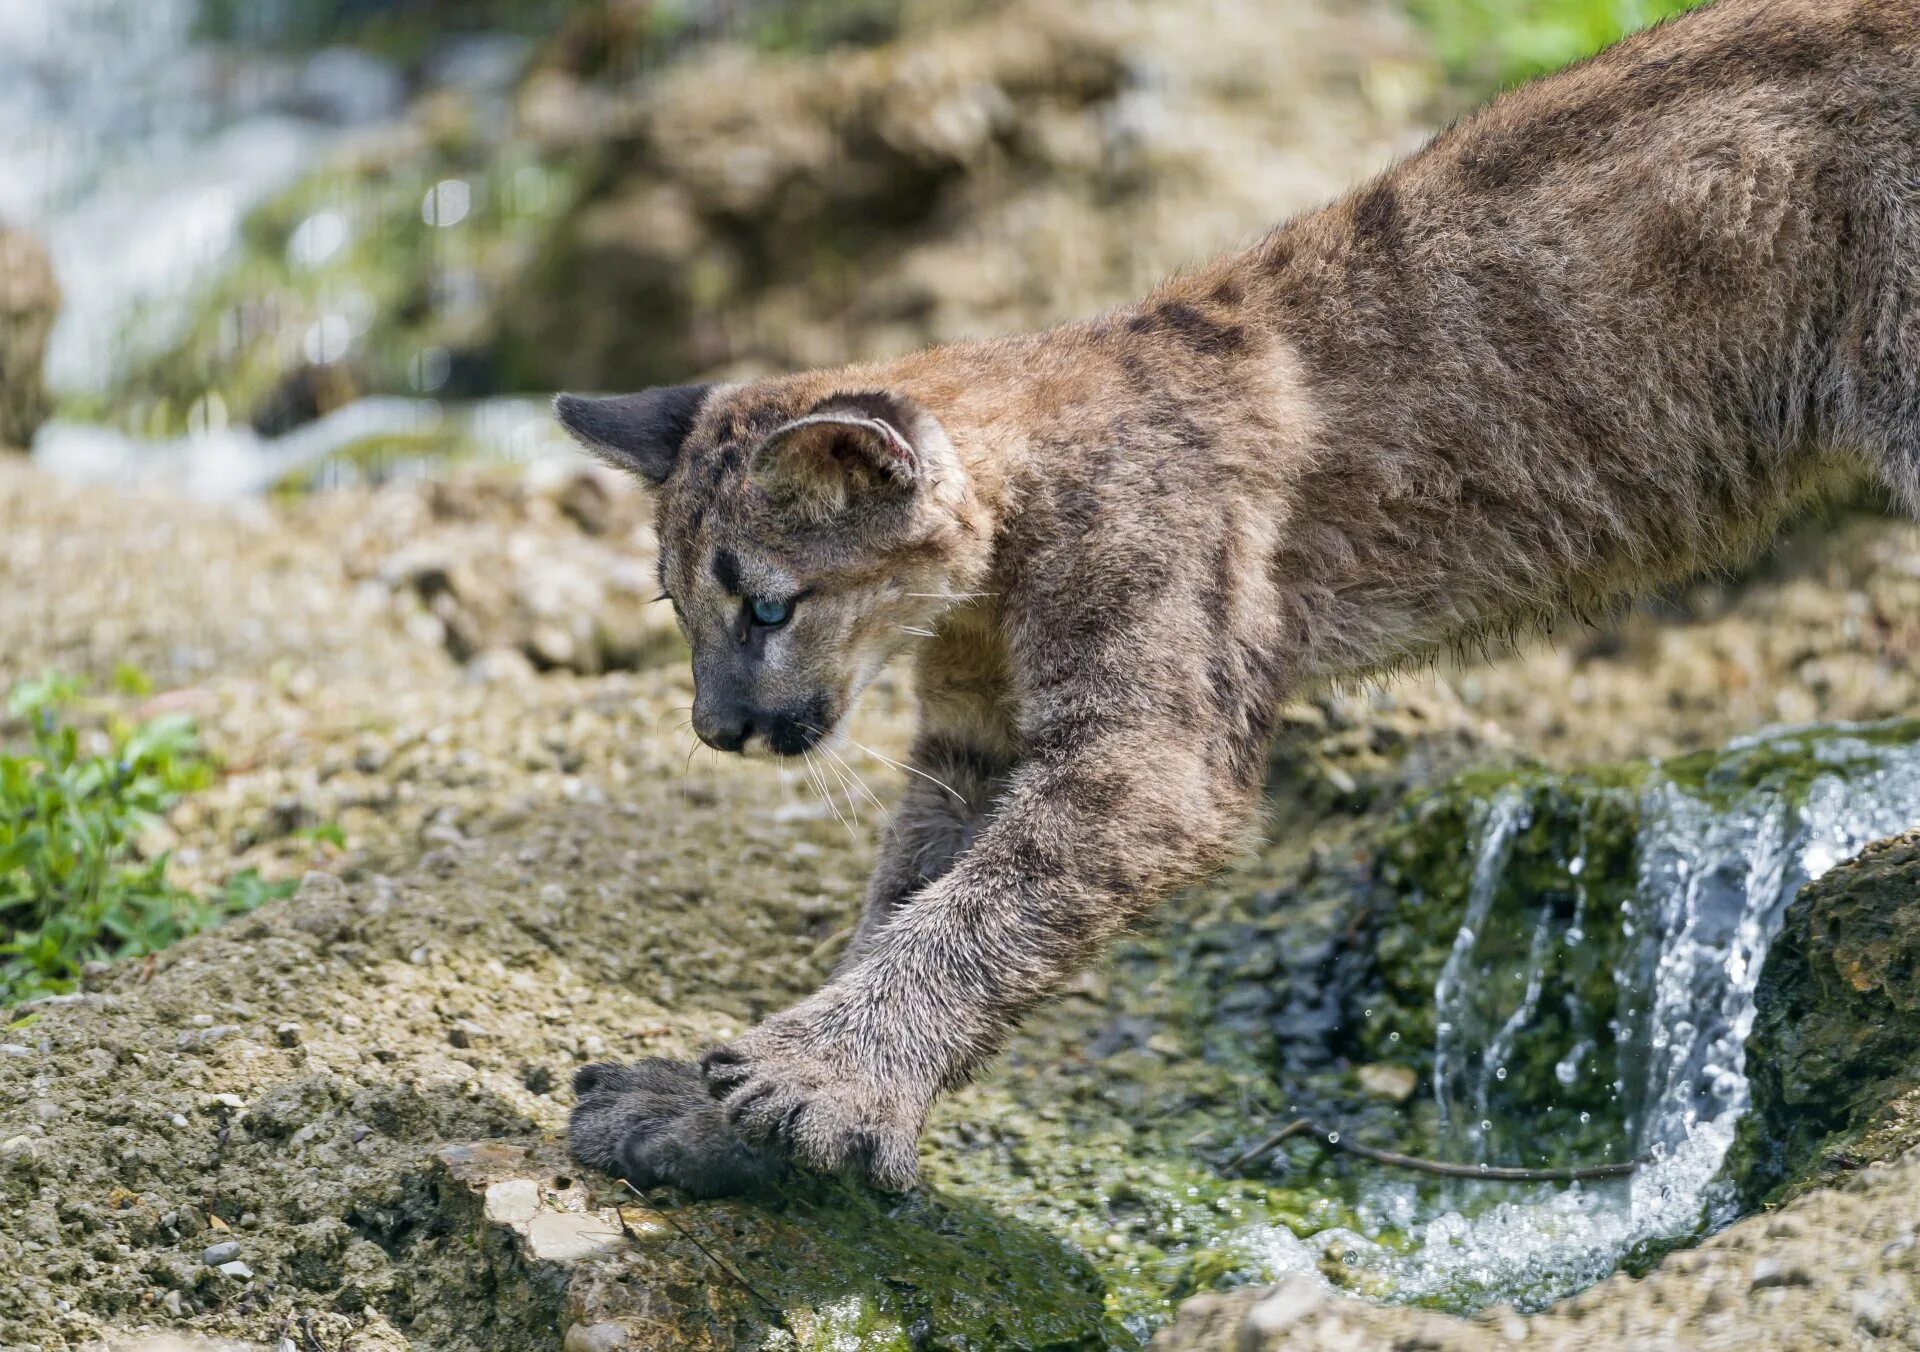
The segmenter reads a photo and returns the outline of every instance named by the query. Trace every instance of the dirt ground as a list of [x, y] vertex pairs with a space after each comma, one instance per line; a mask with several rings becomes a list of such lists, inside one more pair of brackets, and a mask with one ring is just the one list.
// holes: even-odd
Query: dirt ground
[[[156, 683], [148, 704], [196, 711], [227, 772], [174, 814], [168, 841], [187, 882], [249, 864], [308, 879], [299, 896], [25, 1012], [0, 1044], [0, 1346], [61, 1349], [144, 1328], [319, 1348], [533, 1348], [655, 1327], [660, 1347], [779, 1345], [786, 1333], [685, 1243], [661, 1244], [619, 1280], [493, 1208], [496, 1183], [540, 1188], [554, 1214], [615, 1215], [605, 1184], [570, 1178], [556, 1147], [574, 1066], [607, 1056], [686, 1055], [803, 992], [825, 972], [853, 917], [877, 812], [857, 791], [831, 804], [799, 776], [697, 753], [682, 727], [691, 678], [664, 641], [641, 668], [590, 675], [533, 669], [540, 568], [488, 572], [498, 552], [553, 559], [604, 549], [644, 572], [650, 548], [640, 509], [615, 486], [587, 531], [573, 478], [475, 479], [232, 509], [113, 498], [0, 466], [0, 645], [8, 678], [50, 667], [101, 678], [131, 660]], [[1174, 908], [1022, 1033], [1001, 1068], [936, 1112], [919, 1210], [815, 1198], [812, 1223], [725, 1205], [697, 1213], [743, 1252], [807, 1253], [777, 1301], [815, 1329], [918, 1345], [899, 1312], [914, 1309], [973, 1344], [1126, 1345], [1157, 1318], [1099, 1273], [1166, 1274], [1126, 1198], [1175, 1196], [1215, 1176], [1183, 1138], [1226, 1117], [1260, 1120], [1260, 1067], [1209, 1042], [1216, 1018], [1176, 973], [1223, 970], [1207, 925], [1259, 914], [1259, 899], [1335, 862], [1361, 815], [1327, 807], [1360, 785], [1414, 782], [1469, 759], [1529, 754], [1562, 761], [1696, 744], [1780, 716], [1864, 719], [1911, 711], [1920, 539], [1907, 527], [1856, 521], [1787, 551], [1776, 569], [1526, 656], [1300, 706], [1277, 756], [1274, 843]], [[853, 736], [888, 755], [904, 746], [912, 701], [901, 673], [868, 696]], [[1811, 1246], [1831, 1227], [1877, 1236], [1895, 1202], [1810, 1202]], [[1658, 1288], [1619, 1279], [1582, 1298], [1602, 1327], [1618, 1290]], [[1240, 952], [1217, 999], [1268, 979]], [[897, 785], [884, 765], [851, 765], [884, 803]], [[1007, 1300], [979, 1307], [955, 1279], [998, 1282]], [[854, 1300], [823, 1275], [859, 1271], [875, 1294]], [[322, 821], [342, 828], [345, 849], [298, 829]], [[1295, 917], [1268, 916], [1280, 960]], [[668, 1219], [635, 1209], [628, 1224], [667, 1234]], [[1861, 1197], [1904, 1197], [1877, 1173]], [[616, 588], [597, 600], [609, 617], [627, 614]], [[447, 1155], [491, 1141], [505, 1157]]]

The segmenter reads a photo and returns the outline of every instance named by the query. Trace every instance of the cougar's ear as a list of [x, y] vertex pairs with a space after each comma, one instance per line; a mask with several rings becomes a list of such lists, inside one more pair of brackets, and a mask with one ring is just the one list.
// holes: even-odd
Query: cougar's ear
[[798, 507], [811, 516], [825, 519], [856, 502], [890, 494], [911, 494], [929, 477], [929, 442], [940, 435], [931, 417], [905, 397], [887, 393], [863, 393], [833, 396], [771, 432], [754, 453], [751, 478], [775, 500]]
[[658, 387], [635, 394], [601, 397], [561, 394], [553, 401], [556, 418], [589, 452], [616, 468], [632, 471], [657, 486], [670, 475], [712, 384]]

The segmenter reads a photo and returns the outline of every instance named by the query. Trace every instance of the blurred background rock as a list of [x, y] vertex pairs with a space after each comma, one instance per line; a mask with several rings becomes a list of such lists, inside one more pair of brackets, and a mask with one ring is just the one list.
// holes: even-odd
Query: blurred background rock
[[[803, 0], [799, 3], [517, 0], [49, 0], [0, 9], [0, 215], [48, 240], [67, 299], [46, 362], [60, 420], [36, 443], [44, 462], [95, 478], [167, 472], [202, 495], [232, 495], [323, 465], [322, 482], [389, 472], [414, 456], [466, 453], [523, 458], [553, 446], [538, 406], [471, 402], [834, 363], [1052, 322], [1120, 301], [1322, 199], [1416, 145], [1427, 127], [1505, 82], [1558, 63], [1673, 7], [1676, 0], [1189, 0]], [[25, 245], [6, 251], [8, 344], [0, 381], [30, 389], [51, 291]], [[261, 445], [373, 396], [394, 396], [295, 444]], [[24, 445], [38, 426], [27, 396], [0, 436]]]

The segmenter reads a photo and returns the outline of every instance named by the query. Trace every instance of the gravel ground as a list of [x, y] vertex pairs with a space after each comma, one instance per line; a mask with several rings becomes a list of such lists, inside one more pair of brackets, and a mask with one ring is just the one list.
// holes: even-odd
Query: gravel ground
[[[188, 883], [249, 865], [307, 879], [297, 898], [101, 979], [80, 997], [33, 1007], [0, 1052], [0, 1347], [63, 1349], [139, 1328], [338, 1349], [552, 1347], [613, 1281], [602, 1268], [558, 1277], [545, 1259], [503, 1259], [494, 1223], [440, 1152], [450, 1144], [502, 1139], [548, 1163], [542, 1186], [598, 1207], [553, 1155], [573, 1066], [606, 1056], [685, 1055], [806, 989], [828, 966], [853, 916], [874, 822], [847, 823], [798, 778], [698, 754], [677, 722], [692, 692], [669, 640], [628, 645], [631, 670], [536, 672], [540, 559], [610, 559], [644, 577], [651, 549], [632, 502], [614, 488], [597, 527], [573, 479], [470, 479], [227, 509], [105, 496], [0, 465], [0, 646], [8, 679], [50, 666], [103, 678], [124, 660], [150, 672], [160, 705], [197, 711], [226, 773], [173, 815], [176, 868]], [[1182, 935], [1348, 850], [1358, 817], [1327, 805], [1477, 757], [1535, 754], [1555, 759], [1711, 739], [1760, 709], [1860, 719], [1909, 710], [1918, 541], [1908, 528], [1860, 524], [1796, 552], [1782, 572], [1560, 649], [1299, 707], [1278, 757], [1277, 805], [1299, 827], [1169, 912]], [[1192, 1131], [1182, 1105], [1242, 1092], [1156, 993], [1151, 933], [1026, 1029], [1003, 1067], [935, 1115], [927, 1160], [940, 1220], [875, 1216], [873, 1226], [972, 1226], [960, 1202], [987, 1166], [1029, 1190], [993, 1229], [997, 1243], [1126, 1250], [1129, 1232], [1080, 1232], [1048, 1143], [1073, 1138], [1124, 1169], [1161, 1169], [1157, 1131]], [[1786, 1318], [1819, 1305], [1864, 1321], [1910, 1260], [1914, 1164], [1796, 1202], [1793, 1221], [1754, 1221], [1661, 1269], [1699, 1299], [1672, 1319]], [[1646, 1347], [1652, 1326], [1621, 1312], [1619, 1278], [1528, 1324], [1541, 1337], [1577, 1316], [1583, 1340]], [[706, 1310], [689, 1348], [756, 1345], [695, 1256], [647, 1269]], [[905, 742], [912, 702], [896, 677], [870, 695], [854, 736], [892, 754]], [[1876, 1236], [1902, 1214], [1879, 1259], [1843, 1276], [1817, 1262], [1832, 1230]], [[1701, 687], [1733, 654], [1753, 691], [1707, 705]], [[1249, 991], [1268, 979], [1245, 954], [1197, 944], [1180, 960], [1242, 966]], [[297, 834], [320, 821], [343, 828], [345, 848]], [[858, 767], [883, 800], [896, 786], [881, 766]], [[622, 615], [630, 599], [608, 587], [598, 604]], [[486, 571], [517, 548], [521, 571]]]

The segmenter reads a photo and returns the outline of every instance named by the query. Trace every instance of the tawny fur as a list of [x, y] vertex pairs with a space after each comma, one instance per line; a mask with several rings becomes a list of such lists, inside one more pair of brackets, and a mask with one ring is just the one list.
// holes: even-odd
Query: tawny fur
[[[732, 680], [756, 700], [815, 709], [826, 733], [885, 660], [910, 654], [923, 708], [913, 762], [850, 955], [823, 990], [704, 1059], [706, 1081], [745, 1140], [819, 1168], [855, 1167], [888, 1188], [913, 1180], [916, 1138], [933, 1097], [977, 1071], [1026, 1011], [1172, 890], [1205, 877], [1236, 849], [1254, 822], [1275, 708], [1310, 684], [1373, 673], [1614, 601], [1750, 551], [1839, 469], [1865, 465], [1911, 508], [1920, 501], [1920, 4], [1887, 0], [1723, 0], [1504, 98], [1347, 197], [1117, 313], [1036, 335], [934, 349], [883, 364], [698, 390], [671, 435], [593, 424], [583, 400], [562, 415], [604, 452], [658, 478], [664, 582], [685, 615], [698, 682]], [[587, 1093], [573, 1139], [588, 1163], [699, 1185], [643, 1158], [659, 1115]], [[789, 629], [744, 658], [741, 596], [804, 592]], [[854, 396], [884, 430], [775, 429]], [[901, 484], [888, 430], [919, 457]]]

